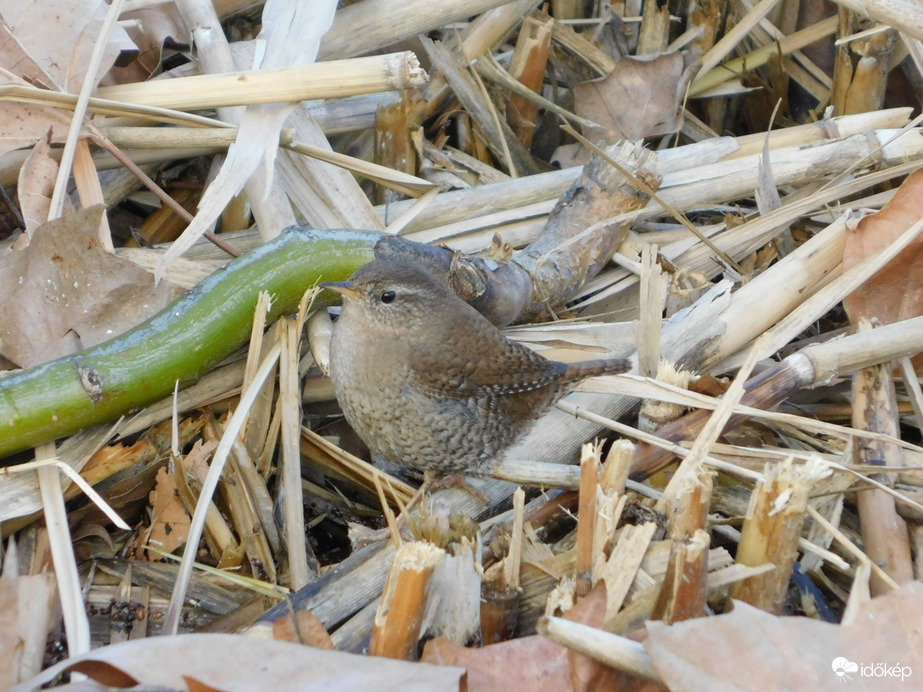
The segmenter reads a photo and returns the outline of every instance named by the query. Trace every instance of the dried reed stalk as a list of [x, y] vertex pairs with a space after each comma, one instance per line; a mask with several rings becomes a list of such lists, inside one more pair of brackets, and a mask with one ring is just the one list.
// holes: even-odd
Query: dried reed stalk
[[99, 96], [108, 100], [179, 110], [201, 110], [223, 107], [272, 103], [284, 103], [327, 98], [335, 98], [416, 87], [424, 85], [427, 77], [412, 52], [402, 52], [373, 57], [313, 64], [295, 67], [234, 73], [200, 75], [175, 79], [132, 83], [99, 88]]
[[405, 544], [398, 548], [386, 583], [381, 603], [376, 614], [369, 654], [407, 660], [414, 657], [422, 627], [429, 579], [444, 556], [444, 551], [427, 542], [418, 541]]
[[539, 633], [550, 639], [615, 668], [657, 683], [662, 681], [643, 645], [630, 639], [581, 624], [555, 617], [544, 617], [539, 621], [538, 628]]
[[[903, 584], [913, 580], [914, 575], [907, 524], [897, 513], [894, 497], [876, 489], [864, 489], [858, 492], [857, 499], [864, 549], [867, 555], [897, 583]], [[893, 438], [900, 438], [899, 417], [896, 411], [896, 396], [889, 362], [855, 372], [852, 381], [853, 428], [883, 433]], [[876, 441], [865, 439], [857, 442], [855, 447], [856, 463], [897, 469], [904, 466], [900, 447], [881, 440]], [[872, 596], [891, 592], [891, 587], [883, 582], [876, 574], [872, 574], [870, 585]], [[872, 476], [878, 481], [893, 486], [896, 474], [886, 473]], [[871, 330], [868, 320], [863, 317], [860, 321], [860, 334]]]
[[706, 615], [707, 582], [709, 569], [708, 562], [710, 539], [709, 533], [701, 528], [681, 538], [674, 538], [667, 570], [659, 593], [652, 612], [652, 618], [671, 624], [680, 621]]
[[524, 493], [520, 487], [513, 493], [514, 515], [508, 554], [488, 571], [482, 587], [480, 616], [481, 622], [482, 643], [486, 644], [508, 640], [514, 636], [519, 620], [519, 607], [522, 591], [520, 584], [520, 571], [522, 555], [524, 508]]
[[751, 503], [743, 528], [737, 554], [737, 563], [748, 566], [756, 566], [771, 562], [777, 567], [770, 572], [743, 580], [732, 585], [729, 595], [773, 614], [780, 614], [785, 602], [792, 568], [798, 553], [798, 544], [807, 510], [808, 497], [815, 482], [829, 472], [827, 466], [818, 462], [796, 467], [790, 457], [781, 464], [766, 465], [765, 482], [759, 484], [752, 496]]
[[593, 545], [596, 532], [596, 506], [599, 472], [599, 450], [588, 444], [582, 446], [581, 463], [581, 479], [579, 493], [580, 497], [578, 514], [580, 518], [577, 529], [576, 558], [576, 594], [578, 598], [586, 595], [591, 590], [594, 560]]

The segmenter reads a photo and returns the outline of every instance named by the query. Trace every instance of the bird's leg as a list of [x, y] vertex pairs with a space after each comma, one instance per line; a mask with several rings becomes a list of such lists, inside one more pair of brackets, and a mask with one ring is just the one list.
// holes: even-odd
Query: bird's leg
[[491, 498], [485, 493], [470, 483], [467, 478], [459, 474], [453, 474], [440, 476], [436, 471], [429, 469], [424, 471], [424, 481], [420, 490], [431, 494], [437, 490], [455, 488], [466, 491], [475, 498], [483, 502], [492, 512], [493, 508], [493, 504]]

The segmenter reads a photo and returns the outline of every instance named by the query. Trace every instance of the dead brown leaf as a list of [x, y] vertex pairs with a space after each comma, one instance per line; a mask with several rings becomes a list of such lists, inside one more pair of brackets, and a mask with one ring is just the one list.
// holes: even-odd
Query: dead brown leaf
[[[923, 314], [923, 236], [919, 236], [898, 255], [868, 281], [844, 299], [843, 303], [852, 323], [856, 324], [861, 317], [876, 319], [881, 323], [892, 323]], [[906, 178], [894, 196], [879, 213], [864, 217], [854, 232], [847, 235], [843, 256], [844, 269], [848, 269], [892, 243], [912, 225], [923, 218], [923, 170], [918, 170]]]
[[733, 690], [844, 690], [844, 682], [858, 682], [866, 686], [855, 689], [905, 690], [915, 685], [907, 680], [911, 674], [923, 672], [923, 649], [920, 644], [920, 624], [923, 620], [923, 583], [913, 582], [893, 592], [864, 604], [853, 625], [841, 626], [801, 617], [777, 617], [741, 602], [735, 602], [732, 612], [720, 616], [690, 620], [670, 626], [657, 622], [647, 623], [648, 636], [644, 644], [664, 682], [674, 692], [706, 690], [721, 692]]
[[17, 189], [21, 212], [26, 224], [27, 241], [33, 235], [36, 229], [47, 221], [49, 213], [51, 200], [59, 167], [57, 162], [51, 155], [50, 130], [48, 136], [38, 141], [29, 154], [20, 170]]
[[[577, 653], [538, 635], [534, 635], [474, 649], [463, 647], [443, 637], [428, 642], [421, 660], [442, 665], [462, 666], [468, 669], [468, 689], [474, 692], [507, 692], [512, 689], [539, 692], [591, 691], [595, 692], [648, 689], [645, 683]], [[606, 596], [604, 586], [596, 587], [563, 617], [594, 627], [601, 628], [605, 617]]]
[[280, 641], [225, 634], [196, 634], [142, 639], [104, 647], [64, 661], [47, 669], [27, 683], [17, 688], [17, 692], [31, 692], [78, 664], [81, 671], [95, 679], [99, 674], [112, 681], [114, 675], [125, 681], [136, 680], [142, 685], [186, 689], [185, 678], [192, 678], [213, 688], [237, 692], [253, 692], [297, 690], [301, 692], [350, 692], [354, 690], [375, 690], [379, 692], [420, 692], [459, 691], [464, 670], [317, 649]]
[[[29, 85], [76, 94], [80, 91], [108, 6], [102, 0], [79, 0], [72, 2], [60, 2], [56, 0], [35, 0], [31, 2], [11, 1], [0, 3], [0, 63], [9, 73], [0, 76], [0, 85], [11, 84]], [[52, 131], [52, 141], [62, 141], [71, 121], [71, 112], [34, 104], [0, 101], [0, 156], [23, 147], [31, 146]], [[121, 27], [116, 27], [103, 55], [99, 75], [105, 74], [123, 51], [136, 50], [127, 33]]]
[[36, 674], [41, 668], [48, 629], [55, 616], [57, 597], [56, 583], [53, 575], [46, 573], [31, 575], [17, 575], [16, 549], [11, 546], [4, 557], [4, 571], [0, 579], [0, 689], [7, 690], [20, 680]]
[[145, 81], [160, 70], [165, 44], [189, 45], [191, 41], [174, 3], [165, 3], [125, 13], [120, 17], [126, 24], [126, 31], [139, 50], [126, 65], [120, 59], [101, 81], [101, 85], [109, 85]]
[[[68, 112], [35, 104], [0, 101], [0, 157], [20, 148], [32, 146], [50, 133], [52, 141], [64, 141], [70, 121]], [[0, 75], [0, 87], [9, 82]]]
[[[146, 537], [142, 534], [139, 539], [138, 551], [144, 551], [148, 544], [153, 545], [165, 553], [170, 553], [185, 544], [188, 536], [191, 519], [179, 498], [175, 477], [167, 472], [165, 468], [160, 468], [157, 474], [155, 488], [150, 494], [150, 502], [152, 509], [152, 520]], [[163, 560], [165, 558], [156, 553], [146, 553], [151, 561]]]
[[650, 136], [674, 133], [681, 127], [682, 119], [680, 104], [692, 72], [685, 69], [682, 54], [675, 52], [644, 56], [623, 56], [610, 74], [605, 77], [577, 84], [574, 89], [576, 114], [597, 123], [601, 130], [583, 134], [596, 139], [602, 138], [611, 143], [623, 139], [639, 139]]
[[327, 650], [335, 650], [336, 648], [326, 628], [318, 617], [312, 611], [298, 610], [293, 613], [273, 621], [273, 636], [276, 640], [292, 642]]
[[36, 229], [33, 240], [25, 250], [0, 254], [0, 292], [6, 299], [0, 310], [0, 337], [3, 355], [21, 367], [27, 367], [59, 357], [110, 339], [158, 312], [182, 292], [182, 288], [163, 282], [155, 287], [152, 275], [139, 269], [138, 265], [110, 254], [98, 245], [97, 232], [104, 207], [95, 206], [47, 223]]
[[[0, 40], [0, 65], [14, 66], [14, 73], [42, 86], [75, 94], [79, 92], [86, 77], [86, 71], [109, 6], [101, 0], [77, 0], [62, 3], [58, 0], [33, 0], [29, 2], [4, 2], [0, 10], [6, 40]], [[122, 28], [116, 27], [109, 42], [105, 48], [98, 78], [107, 72], [123, 49], [134, 50], [135, 46]]]

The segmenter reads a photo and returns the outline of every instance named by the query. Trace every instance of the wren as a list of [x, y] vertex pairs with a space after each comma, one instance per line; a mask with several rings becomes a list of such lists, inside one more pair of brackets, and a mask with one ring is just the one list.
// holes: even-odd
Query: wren
[[376, 260], [358, 269], [348, 282], [329, 282], [321, 285], [343, 295], [343, 308], [332, 335], [329, 371], [337, 398], [348, 422], [376, 458], [401, 466], [445, 474], [486, 475], [505, 450], [527, 432], [532, 423], [578, 382], [590, 377], [626, 372], [630, 364], [624, 359], [595, 360], [570, 364], [553, 361], [510, 339], [436, 277], [410, 263]]

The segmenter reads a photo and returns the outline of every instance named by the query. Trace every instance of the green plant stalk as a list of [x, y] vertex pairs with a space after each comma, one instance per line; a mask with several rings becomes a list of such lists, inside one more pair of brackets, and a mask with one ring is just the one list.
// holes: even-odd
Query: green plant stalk
[[264, 245], [232, 261], [227, 267], [214, 273], [155, 316], [115, 338], [72, 355], [0, 378], [0, 458], [117, 418], [171, 395], [177, 380], [182, 388], [195, 381], [249, 340], [258, 293], [268, 291], [272, 298], [269, 320], [296, 311], [305, 291], [320, 281], [346, 280], [358, 267], [374, 259], [373, 248], [381, 234], [356, 231], [306, 229], [295, 226]]

